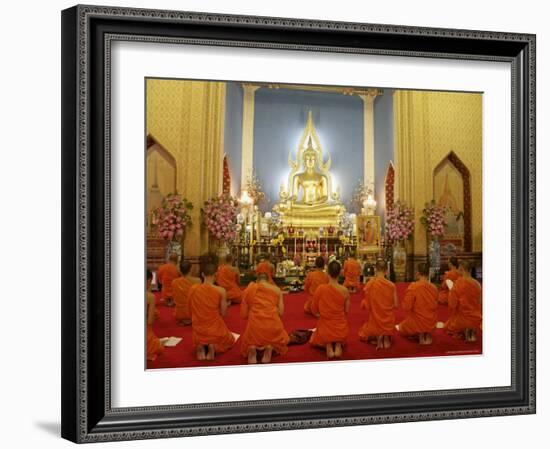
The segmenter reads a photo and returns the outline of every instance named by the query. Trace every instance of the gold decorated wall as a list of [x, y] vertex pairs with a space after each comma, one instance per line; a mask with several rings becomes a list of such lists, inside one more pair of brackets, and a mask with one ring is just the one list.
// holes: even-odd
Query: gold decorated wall
[[[175, 80], [148, 79], [146, 84], [147, 94], [146, 132], [175, 158], [176, 164], [177, 191], [193, 203], [192, 226], [187, 231], [184, 244], [186, 257], [195, 257], [208, 249], [208, 236], [201, 224], [200, 210], [205, 200], [221, 192], [222, 175], [224, 114], [225, 106], [225, 83]], [[146, 174], [151, 177], [151, 171]]]
[[[434, 198], [433, 178], [435, 168], [453, 151], [470, 171], [472, 252], [482, 252], [482, 94], [411, 91], [395, 91], [394, 96], [394, 131], [396, 163], [396, 197], [414, 208], [416, 218], [420, 217], [425, 204]], [[426, 240], [425, 229], [417, 219], [413, 243], [413, 251], [415, 255], [426, 255]]]

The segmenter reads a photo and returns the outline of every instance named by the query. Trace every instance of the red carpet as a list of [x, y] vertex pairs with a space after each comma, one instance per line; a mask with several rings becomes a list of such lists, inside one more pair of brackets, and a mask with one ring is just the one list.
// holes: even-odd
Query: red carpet
[[[462, 340], [451, 337], [440, 328], [433, 333], [433, 345], [421, 346], [416, 342], [402, 337], [395, 332], [391, 349], [377, 351], [374, 346], [360, 341], [357, 332], [366, 319], [366, 311], [359, 308], [363, 295], [361, 291], [352, 295], [349, 317], [350, 333], [341, 360], [412, 357], [425, 357], [472, 354], [481, 354], [482, 348], [481, 335], [478, 335], [478, 341], [474, 343], [466, 343]], [[165, 307], [162, 303], [158, 303], [159, 317], [153, 326], [158, 337], [176, 336], [184, 338], [176, 347], [166, 347], [164, 353], [153, 362], [148, 362], [147, 368], [165, 368], [246, 364], [246, 360], [240, 356], [240, 339], [228, 352], [216, 356], [214, 361], [196, 361], [192, 347], [191, 326], [181, 327], [175, 324], [172, 308]], [[295, 294], [285, 294], [285, 312], [283, 316], [283, 322], [288, 333], [297, 329], [315, 328], [316, 318], [304, 314], [303, 309], [307, 296], [304, 292]], [[324, 350], [305, 345], [290, 346], [286, 356], [274, 356], [272, 363], [304, 362], [327, 361]], [[240, 306], [234, 305], [228, 310], [225, 320], [230, 330], [239, 334], [244, 332], [246, 321], [241, 319], [239, 315]], [[440, 306], [438, 314], [439, 320], [445, 322], [449, 314], [446, 306]], [[407, 283], [397, 283], [398, 297], [403, 298]], [[404, 317], [403, 310], [398, 310], [396, 314], [398, 322]]]

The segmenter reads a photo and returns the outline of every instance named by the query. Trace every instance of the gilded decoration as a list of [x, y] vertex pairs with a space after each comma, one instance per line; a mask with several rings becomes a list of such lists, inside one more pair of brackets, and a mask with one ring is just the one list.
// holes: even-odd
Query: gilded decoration
[[289, 173], [286, 187], [282, 185], [280, 191], [278, 203], [274, 206], [274, 210], [280, 214], [284, 225], [318, 229], [323, 227], [336, 226], [339, 218], [346, 210], [340, 199], [339, 187], [333, 186], [330, 170], [332, 161], [330, 154], [325, 155], [314, 125], [311, 111], [309, 111], [306, 125], [299, 142], [296, 152], [296, 160], [290, 151], [288, 157]]

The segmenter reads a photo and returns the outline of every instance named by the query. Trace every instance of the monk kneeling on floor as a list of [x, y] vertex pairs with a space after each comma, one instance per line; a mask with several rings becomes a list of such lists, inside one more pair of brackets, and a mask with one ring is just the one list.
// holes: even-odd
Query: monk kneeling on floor
[[458, 270], [459, 265], [457, 257], [452, 256], [454, 257], [450, 257], [448, 262], [449, 270], [445, 272], [440, 286], [438, 300], [439, 304], [448, 304], [449, 291], [447, 280], [454, 282], [461, 276]]
[[360, 263], [355, 259], [354, 255], [350, 255], [344, 263], [343, 270], [343, 274], [345, 278], [344, 282], [344, 286], [348, 288], [350, 292], [355, 292], [359, 286], [359, 282], [362, 269]]
[[323, 271], [325, 263], [323, 256], [318, 256], [315, 260], [315, 269], [309, 272], [305, 280], [304, 285], [304, 291], [309, 294], [309, 298], [304, 305], [304, 312], [308, 314], [313, 314], [311, 309], [311, 305], [313, 298], [314, 293], [320, 285], [327, 284], [329, 283], [329, 276]]
[[374, 343], [377, 345], [376, 349], [386, 349], [390, 347], [392, 342], [392, 336], [395, 325], [395, 310], [398, 306], [396, 290], [395, 285], [385, 278], [386, 272], [386, 264], [384, 260], [379, 260], [376, 264], [376, 272], [374, 277], [369, 280], [364, 289], [365, 295], [360, 307], [367, 310], [369, 315], [367, 321], [359, 330], [359, 336], [361, 340]]
[[428, 345], [432, 343], [432, 332], [436, 326], [437, 322], [437, 317], [438, 301], [437, 303], [438, 292], [435, 286], [428, 281], [428, 266], [422, 262], [418, 267], [416, 275], [417, 281], [409, 285], [406, 291], [404, 299], [402, 303], [402, 308], [406, 312], [406, 316], [404, 320], [396, 326], [401, 335], [408, 337], [416, 337], [421, 345]]
[[263, 352], [260, 363], [269, 363], [274, 353], [282, 355], [286, 354], [289, 337], [280, 318], [284, 312], [283, 292], [276, 286], [269, 283], [267, 274], [262, 273], [258, 275], [257, 282], [251, 283], [244, 292], [241, 304], [241, 317], [248, 321], [241, 342], [241, 354], [248, 359], [248, 364], [257, 364], [259, 352]]
[[341, 357], [343, 352], [343, 347], [346, 341], [349, 331], [348, 321], [347, 317], [349, 310], [349, 293], [347, 289], [339, 284], [338, 280], [341, 270], [341, 266], [339, 262], [334, 260], [328, 264], [328, 273], [330, 277], [328, 284], [319, 285], [314, 294], [311, 306], [312, 313], [319, 314], [317, 325], [310, 339], [310, 344], [322, 347], [326, 349], [327, 358]]
[[151, 271], [147, 270], [147, 290], [146, 294], [147, 302], [146, 316], [147, 320], [147, 360], [152, 361], [156, 360], [157, 356], [163, 353], [164, 349], [163, 345], [153, 330], [153, 324], [156, 319], [157, 311], [156, 313], [155, 298], [151, 290], [151, 285], [153, 276]]
[[242, 296], [243, 292], [239, 286], [240, 276], [238, 269], [232, 266], [233, 258], [230, 254], [225, 257], [224, 262], [219, 266], [216, 275], [216, 283], [218, 285], [226, 290], [227, 300], [231, 303], [241, 303]]
[[263, 273], [268, 276], [268, 282], [272, 284], [276, 284], [273, 279], [274, 271], [274, 267], [270, 261], [269, 255], [262, 254], [257, 257], [256, 275], [258, 276]]
[[168, 258], [168, 262], [159, 266], [157, 273], [157, 280], [162, 284], [161, 293], [161, 299], [167, 306], [172, 307], [174, 306], [174, 301], [173, 297], [172, 284], [173, 280], [174, 280], [181, 275], [177, 267], [178, 259], [178, 255], [174, 253], [171, 253]]
[[475, 342], [477, 339], [477, 330], [481, 327], [482, 313], [481, 297], [482, 291], [481, 286], [470, 274], [471, 266], [469, 262], [464, 260], [459, 263], [459, 272], [461, 276], [454, 283], [450, 289], [448, 305], [451, 313], [448, 320], [445, 324], [444, 329], [451, 334], [464, 336], [466, 342]]
[[223, 353], [232, 347], [235, 342], [235, 338], [226, 325], [223, 319], [227, 309], [227, 302], [225, 290], [218, 286], [214, 285], [215, 275], [217, 268], [217, 256], [213, 255], [201, 256], [200, 268], [204, 283], [190, 287], [189, 299], [192, 323], [192, 338], [198, 360], [214, 360], [216, 353]]
[[189, 305], [189, 292], [192, 286], [201, 283], [201, 279], [190, 275], [192, 264], [188, 261], [182, 261], [180, 265], [180, 269], [182, 276], [175, 279], [172, 283], [172, 291], [175, 303], [174, 316], [178, 325], [183, 326], [191, 325], [191, 313]]

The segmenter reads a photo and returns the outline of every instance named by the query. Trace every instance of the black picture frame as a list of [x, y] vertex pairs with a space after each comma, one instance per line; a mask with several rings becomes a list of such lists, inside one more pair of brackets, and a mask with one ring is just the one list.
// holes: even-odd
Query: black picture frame
[[[77, 442], [90, 442], [338, 426], [535, 413], [535, 35], [526, 34], [260, 17], [78, 5], [62, 12], [62, 437]], [[211, 404], [178, 405], [115, 409], [111, 407], [110, 364], [110, 123], [109, 109], [110, 43], [117, 39], [162, 42], [188, 42], [263, 48], [292, 49], [455, 59], [505, 61], [512, 65], [512, 115], [511, 119], [512, 151], [512, 324], [511, 385], [504, 387], [288, 399]]]

